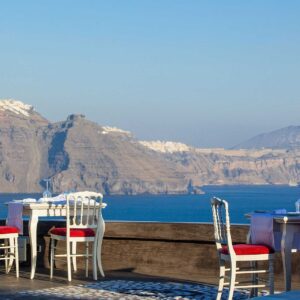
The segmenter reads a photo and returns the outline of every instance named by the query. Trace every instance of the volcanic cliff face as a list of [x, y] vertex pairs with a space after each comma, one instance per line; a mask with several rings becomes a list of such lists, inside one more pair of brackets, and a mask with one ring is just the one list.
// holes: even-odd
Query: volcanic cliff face
[[83, 189], [90, 189], [112, 194], [128, 194], [151, 193], [180, 192], [186, 190], [187, 182], [183, 174], [179, 174], [173, 164], [165, 159], [160, 153], [156, 153], [144, 147], [134, 140], [128, 133], [112, 128], [102, 127], [90, 121], [79, 115], [71, 115], [65, 122], [54, 124], [48, 134], [53, 137], [49, 150], [48, 160], [49, 164], [49, 174], [52, 178], [54, 190], [60, 191], [72, 189], [82, 190]]
[[2, 192], [33, 191], [40, 190], [39, 182], [42, 173], [43, 163], [43, 155], [42, 151], [43, 147], [43, 128], [48, 125], [48, 121], [33, 110], [32, 106], [26, 105], [18, 101], [6, 100], [0, 102], [0, 188]]
[[189, 178], [193, 181], [193, 185], [200, 186], [204, 185], [241, 184], [288, 184], [291, 182], [300, 182], [300, 150], [283, 150], [285, 149], [277, 150], [268, 149], [256, 150], [235, 150], [213, 149], [194, 149], [189, 152], [170, 155], [168, 159], [183, 163], [185, 177]]
[[0, 188], [2, 192], [38, 192], [43, 190], [43, 178], [52, 178], [53, 192], [63, 192], [71, 189], [82, 190], [87, 189], [109, 194], [176, 193], [199, 192], [202, 185], [211, 184], [287, 184], [291, 181], [300, 183], [300, 149], [287, 150], [281, 149], [243, 150], [201, 149], [193, 148], [183, 144], [168, 142], [144, 142], [138, 141], [128, 132], [113, 127], [104, 127], [85, 119], [83, 115], [70, 115], [65, 122], [51, 123], [40, 115], [30, 106], [18, 101], [10, 100], [0, 101]]

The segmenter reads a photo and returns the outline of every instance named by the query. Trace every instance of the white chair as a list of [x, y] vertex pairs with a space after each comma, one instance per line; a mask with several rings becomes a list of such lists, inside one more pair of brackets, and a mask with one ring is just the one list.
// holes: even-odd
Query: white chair
[[13, 261], [15, 261], [16, 275], [17, 279], [19, 276], [19, 264], [18, 243], [18, 230], [16, 227], [10, 226], [0, 226], [0, 240], [5, 240], [3, 241], [5, 242], [0, 245], [0, 250], [3, 250], [3, 253], [1, 253], [0, 260], [5, 260], [5, 267], [6, 273], [8, 273], [12, 267]]
[[[235, 288], [250, 288], [253, 296], [257, 293], [257, 289], [269, 286], [270, 295], [274, 293], [274, 274], [273, 270], [274, 250], [265, 245], [247, 244], [241, 244], [233, 245], [230, 232], [230, 224], [228, 208], [228, 203], [224, 200], [214, 197], [211, 202], [213, 216], [215, 240], [219, 258], [220, 268], [219, 284], [218, 289], [217, 300], [221, 299], [224, 286], [229, 286], [229, 291], [228, 300], [232, 299]], [[246, 282], [236, 282], [236, 275], [247, 274], [251, 275], [251, 280]], [[256, 267], [258, 261], [268, 261], [269, 265], [268, 270], [258, 270]], [[246, 271], [236, 266], [238, 262], [250, 262], [251, 268]], [[265, 274], [268, 273], [268, 278], [267, 282], [261, 278], [258, 277], [259, 274]], [[226, 272], [230, 271], [230, 276], [226, 276]], [[229, 281], [225, 283], [225, 278], [229, 279]], [[227, 263], [230, 267], [225, 267]]]
[[[101, 248], [105, 227], [104, 221], [102, 217], [102, 208], [106, 206], [102, 201], [103, 197], [102, 194], [91, 192], [80, 192], [67, 195], [66, 206], [66, 228], [55, 228], [50, 231], [51, 243], [50, 266], [50, 278], [53, 278], [54, 259], [62, 257], [66, 257], [67, 261], [68, 281], [71, 281], [71, 257], [75, 271], [77, 270], [76, 261], [76, 257], [85, 257], [85, 265], [86, 277], [88, 277], [88, 268], [89, 258], [92, 257], [93, 273], [93, 279], [97, 281], [97, 265], [103, 278], [104, 274], [101, 261]], [[66, 253], [62, 254], [55, 254], [57, 240], [58, 241], [66, 241]], [[77, 254], [77, 243], [84, 242], [85, 244], [85, 253]], [[89, 243], [93, 243], [93, 253], [89, 255]]]

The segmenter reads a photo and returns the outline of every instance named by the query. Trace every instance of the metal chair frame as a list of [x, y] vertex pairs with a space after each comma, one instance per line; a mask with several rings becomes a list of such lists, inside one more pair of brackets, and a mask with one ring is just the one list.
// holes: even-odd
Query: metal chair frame
[[[229, 286], [229, 291], [228, 300], [232, 300], [235, 287], [245, 289], [250, 288], [251, 292], [250, 296], [257, 295], [257, 289], [262, 288], [269, 287], [270, 294], [274, 294], [274, 272], [273, 268], [274, 254], [272, 253], [268, 254], [236, 255], [233, 245], [230, 230], [230, 221], [227, 201], [214, 197], [211, 200], [212, 213], [213, 215], [215, 241], [219, 258], [220, 270], [218, 292], [216, 300], [220, 300], [221, 299], [224, 286]], [[236, 282], [236, 276], [241, 274], [247, 274], [251, 275], [251, 284], [239, 284], [242, 282]], [[257, 261], [269, 261], [269, 266], [268, 270], [257, 270]], [[243, 270], [237, 266], [237, 262], [250, 262], [250, 270]], [[268, 283], [264, 282], [263, 279], [258, 277], [259, 274], [265, 274], [268, 273]], [[221, 251], [225, 245], [228, 250], [228, 254], [225, 254]], [[226, 272], [230, 272], [230, 276], [226, 276]], [[229, 282], [225, 282], [225, 278], [229, 278]], [[226, 263], [230, 266], [226, 268]], [[261, 281], [265, 283], [260, 284]], [[247, 281], [242, 283], [248, 283]]]
[[[76, 257], [81, 257], [85, 258], [85, 267], [86, 277], [88, 277], [88, 266], [89, 258], [92, 258], [93, 272], [93, 279], [97, 281], [97, 264], [101, 274], [104, 278], [104, 274], [101, 261], [101, 246], [103, 237], [99, 233], [100, 226], [105, 226], [102, 216], [102, 203], [103, 197], [101, 193], [87, 192], [79, 192], [67, 195], [66, 200], [66, 235], [57, 235], [50, 232], [51, 240], [50, 269], [50, 278], [54, 277], [53, 276], [54, 262], [57, 258], [66, 257], [67, 261], [68, 281], [71, 281], [71, 258], [72, 260], [73, 266], [75, 273], [77, 269]], [[76, 237], [71, 237], [69, 232], [73, 229], [90, 229], [94, 230], [94, 236]], [[62, 254], [55, 254], [56, 246], [57, 241], [66, 241], [66, 253]], [[85, 242], [85, 253], [81, 254], [77, 254], [77, 242]], [[89, 255], [89, 243], [93, 242], [93, 253]]]

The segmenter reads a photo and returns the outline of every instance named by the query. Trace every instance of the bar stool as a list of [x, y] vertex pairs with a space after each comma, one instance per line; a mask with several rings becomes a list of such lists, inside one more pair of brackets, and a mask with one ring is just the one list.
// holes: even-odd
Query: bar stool
[[9, 272], [13, 264], [13, 261], [15, 261], [16, 272], [16, 276], [18, 279], [19, 275], [19, 264], [18, 243], [18, 230], [16, 227], [10, 226], [0, 226], [0, 240], [4, 240], [4, 242], [0, 244], [0, 250], [3, 250], [3, 255], [1, 252], [0, 260], [5, 260], [5, 267], [6, 273], [10, 273]]

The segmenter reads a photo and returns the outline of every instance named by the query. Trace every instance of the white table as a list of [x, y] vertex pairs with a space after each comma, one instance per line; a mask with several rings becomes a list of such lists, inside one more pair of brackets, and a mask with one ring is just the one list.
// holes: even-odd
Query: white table
[[[31, 250], [31, 273], [30, 278], [33, 279], [35, 275], [36, 266], [37, 258], [37, 226], [39, 217], [55, 217], [66, 216], [66, 204], [44, 203], [23, 203], [23, 216], [29, 216], [29, 234]], [[100, 225], [101, 223], [100, 229], [97, 233], [96, 240], [98, 250], [97, 253], [97, 262], [100, 272], [102, 268], [101, 261], [101, 247], [105, 229], [105, 224], [101, 213]], [[106, 207], [106, 203], [102, 203], [102, 208]]]
[[[293, 239], [295, 233], [300, 233], [300, 216], [279, 215], [273, 214], [273, 220], [279, 225], [279, 229], [282, 234], [281, 240], [281, 244], [280, 248], [282, 259], [284, 276], [285, 284], [285, 290], [290, 292], [291, 288], [291, 271], [292, 267], [291, 265], [293, 245]], [[251, 239], [250, 234], [250, 230], [247, 239], [248, 243]], [[246, 214], [246, 218], [251, 218], [251, 212], [250, 214]]]

